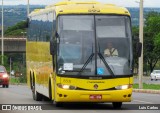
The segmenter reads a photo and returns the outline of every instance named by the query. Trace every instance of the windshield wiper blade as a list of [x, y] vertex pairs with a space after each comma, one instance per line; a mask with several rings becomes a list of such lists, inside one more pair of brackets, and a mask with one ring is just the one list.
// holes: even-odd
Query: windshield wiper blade
[[94, 55], [94, 53], [92, 53], [84, 64], [82, 68], [81, 69], [78, 74], [81, 74], [89, 63], [92, 59]]
[[113, 72], [110, 67], [101, 53], [99, 52], [98, 54], [100, 58], [103, 62], [109, 71], [111, 75], [115, 76]]
[[92, 44], [92, 52], [88, 59], [87, 60], [84, 64], [82, 68], [80, 70], [78, 74], [81, 74], [89, 63], [92, 59], [95, 54], [93, 51], [93, 42]]

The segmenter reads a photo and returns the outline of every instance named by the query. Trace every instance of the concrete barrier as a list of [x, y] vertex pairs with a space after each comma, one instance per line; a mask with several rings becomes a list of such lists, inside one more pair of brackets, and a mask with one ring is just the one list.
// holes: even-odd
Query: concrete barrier
[[133, 89], [133, 92], [144, 93], [159, 94], [160, 94], [160, 90], [156, 90], [146, 89]]

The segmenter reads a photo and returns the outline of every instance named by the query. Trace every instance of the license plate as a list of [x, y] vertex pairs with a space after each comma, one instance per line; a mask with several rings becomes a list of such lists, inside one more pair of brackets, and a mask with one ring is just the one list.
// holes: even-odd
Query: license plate
[[88, 97], [92, 100], [101, 100], [102, 99], [102, 95], [91, 95]]

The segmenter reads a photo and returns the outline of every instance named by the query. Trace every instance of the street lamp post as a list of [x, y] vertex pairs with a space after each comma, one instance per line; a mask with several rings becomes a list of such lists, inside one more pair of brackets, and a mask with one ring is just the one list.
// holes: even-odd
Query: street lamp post
[[139, 30], [139, 35], [140, 41], [142, 44], [142, 50], [141, 57], [139, 59], [139, 89], [142, 89], [143, 87], [142, 79], [143, 77], [143, 0], [140, 0], [140, 21], [139, 19], [140, 23]]
[[27, 18], [28, 16], [30, 11], [29, 8], [30, 10], [29, 4], [29, 0], [26, 1], [28, 1], [27, 8]]
[[3, 0], [2, 1], [2, 24], [1, 37], [2, 35], [1, 40], [1, 58], [2, 56], [1, 60], [2, 66], [4, 63], [3, 59], [4, 53], [4, 41], [3, 40], [4, 36], [4, 32], [3, 29], [4, 31], [3, 18]]

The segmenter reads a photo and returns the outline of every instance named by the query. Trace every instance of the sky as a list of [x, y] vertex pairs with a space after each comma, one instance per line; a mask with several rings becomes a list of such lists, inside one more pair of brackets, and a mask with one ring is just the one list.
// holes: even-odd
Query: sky
[[[119, 6], [130, 7], [139, 7], [139, 3], [137, 3], [141, 0], [96, 0], [98, 1], [106, 3], [115, 4]], [[54, 3], [58, 1], [62, 1], [60, 0], [29, 0], [30, 2], [30, 4], [37, 5], [49, 5]], [[144, 0], [144, 7], [156, 7], [160, 8], [160, 0]], [[27, 4], [27, 0], [3, 0], [4, 3], [4, 5], [16, 5], [23, 4], [23, 5]], [[0, 5], [1, 3], [0, 1]], [[0, 0], [1, 1], [3, 1], [1, 0]]]

